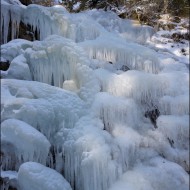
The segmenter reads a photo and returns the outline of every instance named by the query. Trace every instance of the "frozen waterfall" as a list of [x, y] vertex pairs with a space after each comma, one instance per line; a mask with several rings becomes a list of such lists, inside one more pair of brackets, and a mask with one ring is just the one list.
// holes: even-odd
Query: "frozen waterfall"
[[[24, 6], [19, 1], [3, 0], [1, 4], [1, 32], [2, 36], [1, 59], [10, 62], [9, 70], [1, 72], [1, 154], [2, 158], [1, 171], [3, 190], [13, 186], [19, 190], [124, 190], [128, 189], [139, 190], [188, 190], [189, 186], [189, 105], [189, 70], [181, 61], [162, 51], [153, 47], [151, 37], [154, 33], [153, 27], [145, 26], [136, 26], [129, 20], [122, 20], [114, 13], [95, 9], [78, 13], [69, 13], [63, 6], [46, 7], [35, 5]], [[18, 38], [20, 22], [31, 26], [32, 31], [37, 33], [38, 39], [33, 42]]]

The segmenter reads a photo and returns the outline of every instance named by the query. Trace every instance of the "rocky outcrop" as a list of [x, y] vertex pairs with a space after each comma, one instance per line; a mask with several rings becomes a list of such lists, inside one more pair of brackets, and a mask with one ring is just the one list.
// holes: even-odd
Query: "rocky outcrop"
[[5, 190], [3, 189], [10, 190], [18, 190], [19, 188], [18, 187], [18, 183], [16, 178], [7, 177], [3, 176], [0, 177], [0, 182], [1, 190]]
[[28, 6], [26, 5], [32, 4], [32, 0], [20, 0], [20, 1], [22, 4]]
[[10, 65], [10, 62], [6, 60], [2, 61], [0, 61], [0, 70], [5, 71], [7, 71]]
[[32, 32], [32, 30], [30, 26], [29, 25], [25, 25], [25, 24], [21, 22], [19, 28], [19, 34], [18, 38], [25, 39], [30, 41], [34, 41], [36, 38], [34, 32]]

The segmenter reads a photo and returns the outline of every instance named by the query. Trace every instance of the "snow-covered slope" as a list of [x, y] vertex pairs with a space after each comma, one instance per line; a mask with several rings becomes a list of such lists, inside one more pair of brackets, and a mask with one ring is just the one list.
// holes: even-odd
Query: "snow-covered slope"
[[[2, 27], [4, 43], [1, 48], [2, 59], [11, 62], [8, 70], [2, 72], [1, 91], [2, 158], [3, 174], [9, 175], [9, 169], [19, 173], [15, 178], [21, 190], [52, 190], [56, 189], [91, 190], [154, 190], [180, 190], [187, 190], [189, 186], [189, 132], [188, 128], [189, 120], [189, 70], [180, 58], [173, 57], [170, 53], [166, 54], [154, 44], [151, 38], [155, 30], [147, 26], [134, 26], [132, 22], [127, 20], [122, 20], [113, 13], [93, 10], [75, 14], [68, 13], [65, 8], [59, 6], [49, 7], [44, 7], [36, 5], [25, 6], [18, 4], [12, 5], [7, 1], [2, 1], [3, 7], [1, 14], [3, 21]], [[39, 34], [39, 41], [30, 42], [22, 39], [16, 39], [7, 43], [9, 16], [14, 14], [17, 8], [17, 17], [10, 22], [14, 25], [22, 22], [31, 25]], [[18, 32], [14, 26], [13, 33]]]

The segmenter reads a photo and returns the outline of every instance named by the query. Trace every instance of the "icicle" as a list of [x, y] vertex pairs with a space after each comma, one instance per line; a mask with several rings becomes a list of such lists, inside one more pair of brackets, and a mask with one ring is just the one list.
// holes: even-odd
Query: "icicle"
[[[8, 40], [10, 40], [14, 39], [18, 37], [19, 31], [19, 27], [21, 19], [22, 14], [24, 9], [25, 9], [25, 6], [21, 5], [21, 3], [19, 2], [13, 2], [16, 4], [9, 4], [9, 2], [2, 2], [1, 5], [1, 32], [3, 40], [2, 43], [7, 43]], [[9, 38], [8, 33], [9, 35], [9, 30], [11, 35], [10, 38], [10, 39]]]
[[81, 45], [86, 51], [91, 59], [98, 59], [102, 61], [107, 61], [107, 62], [111, 61], [114, 64], [119, 66], [116, 67], [120, 68], [124, 65], [128, 66], [129, 68], [133, 70], [133, 69], [150, 73], [158, 73], [160, 70], [160, 61], [156, 56], [154, 51], [150, 51], [150, 49], [144, 47], [133, 43], [126, 43], [121, 40], [117, 38], [116, 40], [114, 36], [108, 35], [110, 36], [106, 36], [99, 38], [93, 42], [89, 41], [82, 42]]
[[3, 40], [2, 43], [7, 43], [8, 37], [9, 28], [10, 18], [10, 13], [9, 6], [5, 4], [6, 5], [2, 4], [1, 5], [1, 11], [2, 9], [1, 14], [1, 31], [2, 37], [1, 35], [2, 39], [0, 40]]
[[96, 115], [103, 121], [105, 129], [106, 130], [110, 132], [112, 132], [116, 124], [117, 125], [128, 125], [135, 128], [137, 127], [138, 121], [140, 116], [139, 115], [139, 111], [136, 104], [135, 103], [132, 99], [127, 99], [115, 97], [110, 95], [106, 93], [102, 93], [97, 95], [93, 105], [93, 109]]
[[[35, 48], [31, 49], [27, 49], [25, 54], [34, 80], [45, 83], [49, 84], [53, 84], [53, 85], [61, 88], [66, 86], [68, 81], [72, 81], [73, 85], [71, 86], [75, 87], [75, 91], [78, 91], [79, 96], [90, 104], [93, 100], [94, 95], [100, 90], [99, 84], [91, 68], [89, 68], [90, 62], [83, 50], [72, 41], [61, 37], [55, 36], [51, 36], [43, 42], [38, 43], [34, 44]], [[38, 49], [38, 51], [35, 50]]]
[[90, 117], [85, 117], [80, 119], [76, 126], [70, 133], [64, 144], [64, 174], [66, 178], [71, 184], [71, 186], [77, 190], [83, 189], [86, 190], [103, 190], [108, 189], [111, 184], [117, 179], [120, 174], [120, 167], [116, 164], [114, 159], [111, 155], [111, 150], [107, 143], [111, 142], [110, 136], [103, 133], [100, 128], [102, 128], [102, 123], [98, 119], [94, 119]]
[[111, 93], [112, 95], [117, 96], [123, 97], [132, 98], [139, 103], [144, 103], [149, 105], [150, 104], [156, 102], [158, 98], [162, 96], [164, 92], [164, 87], [160, 82], [159, 76], [158, 78], [157, 75], [149, 74], [137, 71], [129, 71], [122, 73], [118, 75], [114, 73], [112, 73], [103, 69], [97, 69], [95, 72], [99, 80], [102, 87], [102, 91]]

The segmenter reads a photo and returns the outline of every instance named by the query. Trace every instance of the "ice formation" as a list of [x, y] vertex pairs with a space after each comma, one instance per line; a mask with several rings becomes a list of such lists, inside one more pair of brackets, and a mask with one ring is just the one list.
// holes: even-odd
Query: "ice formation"
[[14, 58], [11, 62], [9, 70], [8, 70], [6, 78], [11, 78], [23, 80], [32, 80], [30, 70], [28, 65], [26, 61], [26, 58], [22, 55], [17, 56], [15, 59]]
[[128, 40], [129, 41], [133, 41], [144, 44], [147, 40], [151, 40], [150, 39], [154, 32], [155, 32], [153, 28], [148, 26], [140, 26], [134, 23], [130, 20], [124, 19], [118, 19], [118, 16], [114, 13], [112, 11], [108, 11], [106, 12], [102, 10], [94, 10], [90, 11], [86, 11], [86, 14], [93, 18], [97, 22], [101, 25], [108, 31], [117, 34], [123, 38]]
[[23, 164], [22, 164], [18, 172], [18, 180], [19, 186], [21, 190], [48, 190], [71, 190], [71, 188], [69, 184], [63, 177], [63, 176], [54, 170], [38, 163], [32, 162], [27, 162]]
[[[35, 161], [41, 163], [46, 164], [46, 160], [49, 152], [50, 144], [46, 137], [41, 133], [37, 130], [33, 128], [33, 127], [22, 121], [14, 119], [8, 119], [1, 123], [1, 142], [6, 148], [5, 150], [2, 150], [4, 154], [3, 159], [3, 165], [4, 163], [6, 164], [1, 167], [5, 170], [14, 169], [18, 169], [21, 163], [24, 162], [31, 161]], [[8, 149], [8, 148], [9, 147], [14, 150], [13, 155], [15, 156], [15, 160], [11, 158], [13, 156], [8, 154], [12, 151]]]
[[49, 139], [52, 144], [54, 136], [62, 127], [70, 128], [74, 127], [75, 122], [86, 112], [86, 106], [76, 94], [57, 88], [41, 83], [33, 81], [29, 81], [10, 79], [3, 79], [1, 82], [1, 88], [2, 92], [1, 101], [2, 99], [1, 106], [2, 110], [1, 115], [2, 115], [1, 120], [3, 121], [7, 119], [15, 118], [23, 121], [29, 124], [35, 128], [39, 130]]
[[22, 13], [23, 10], [25, 6], [20, 3], [20, 1], [14, 0], [16, 1], [12, 1], [2, 0], [1, 3], [1, 35], [2, 33], [1, 38], [2, 38], [1, 41], [3, 43], [7, 43], [8, 35], [10, 28], [9, 29], [9, 24], [11, 24], [11, 39], [14, 39], [18, 37], [19, 31], [19, 27], [21, 19]]
[[[186, 190], [188, 189], [187, 184], [188, 186], [188, 174], [185, 173], [181, 167], [175, 164], [160, 158], [156, 159], [152, 159], [149, 164], [144, 165], [146, 166], [140, 165], [140, 164], [133, 169], [134, 170], [130, 170], [123, 175], [118, 182], [113, 185], [109, 190], [124, 190], [128, 189], [133, 190], [149, 190], [156, 189], [154, 190], [169, 189], [171, 188], [175, 190], [181, 189], [182, 190]], [[175, 172], [176, 168], [178, 171], [178, 173]], [[159, 181], [158, 179], [159, 176]]]
[[[11, 169], [18, 173], [18, 180], [15, 176], [16, 181], [20, 186], [21, 190], [52, 190], [57, 189], [74, 190], [140, 190], [180, 189], [187, 190], [189, 186], [189, 143], [188, 119], [189, 111], [189, 70], [181, 60], [153, 44], [151, 37], [154, 32], [153, 28], [146, 26], [136, 26], [131, 21], [118, 18], [115, 13], [93, 10], [70, 14], [63, 6], [46, 7], [35, 5], [24, 6], [16, 1], [7, 1], [3, 0], [1, 16], [3, 21], [1, 27], [3, 42], [1, 49], [2, 60], [10, 61], [10, 66], [8, 70], [2, 72], [1, 87], [1, 114], [2, 136], [2, 148], [8, 156], [2, 163], [3, 175]], [[12, 26], [12, 38], [16, 38], [18, 34], [18, 26], [20, 22], [30, 25], [40, 41], [31, 42], [21, 39], [14, 39], [7, 43], [9, 30], [8, 25], [9, 21]], [[145, 113], [149, 113], [149, 117], [145, 117]]]
[[100, 120], [95, 119], [89, 116], [80, 119], [77, 123], [75, 129], [71, 131], [68, 135], [66, 140], [64, 144], [64, 153], [65, 157], [64, 168], [65, 168], [64, 173], [65, 176], [71, 184], [72, 187], [78, 190], [81, 189], [87, 190], [90, 189], [94, 190], [99, 189], [107, 189], [113, 181], [117, 179], [120, 173], [120, 169], [115, 164], [115, 159], [114, 161], [110, 154], [111, 152], [111, 148], [108, 144], [112, 142], [111, 141], [110, 135], [106, 134], [107, 133], [102, 133], [102, 129], [103, 125]]
[[155, 54], [155, 52], [140, 45], [130, 42], [127, 43], [122, 40], [124, 39], [119, 39], [114, 36], [109, 35], [111, 36], [103, 36], [92, 42], [90, 41], [86, 41], [82, 43], [81, 44], [83, 48], [87, 51], [90, 58], [93, 59], [98, 59], [98, 60], [111, 62], [116, 65], [117, 70], [118, 69], [122, 67], [124, 65], [128, 66], [130, 69], [134, 70], [138, 70], [153, 73], [157, 73], [160, 69], [159, 63], [160, 65], [160, 63]]

